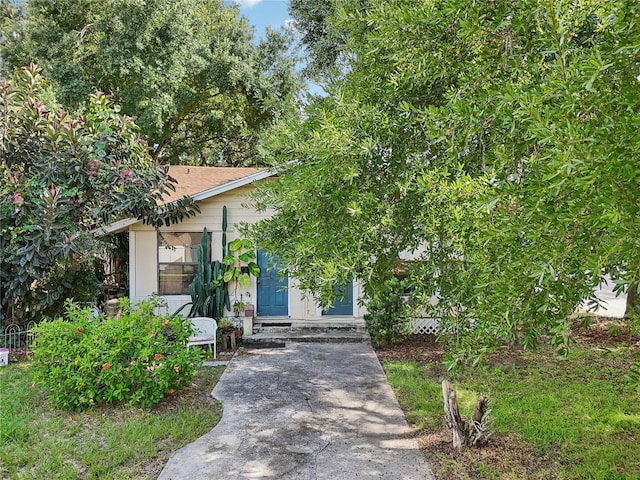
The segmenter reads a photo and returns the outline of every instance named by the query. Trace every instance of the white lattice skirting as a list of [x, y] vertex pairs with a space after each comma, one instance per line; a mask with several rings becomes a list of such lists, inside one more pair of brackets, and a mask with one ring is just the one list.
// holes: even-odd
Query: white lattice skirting
[[439, 320], [431, 318], [418, 318], [413, 320], [412, 321], [412, 328], [411, 333], [416, 334], [437, 334], [439, 331]]

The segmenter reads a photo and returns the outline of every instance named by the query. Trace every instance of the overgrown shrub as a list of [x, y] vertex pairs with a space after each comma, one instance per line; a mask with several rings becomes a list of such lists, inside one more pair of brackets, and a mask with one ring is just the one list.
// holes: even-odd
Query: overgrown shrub
[[173, 318], [167, 315], [154, 315], [154, 309], [159, 302], [153, 299], [138, 303], [134, 310], [127, 299], [122, 299], [122, 311], [119, 319], [92, 317], [90, 309], [81, 307], [69, 300], [66, 304], [66, 313], [64, 318], [43, 322], [36, 327], [36, 337], [34, 351], [36, 381], [44, 384], [49, 391], [50, 398], [56, 407], [71, 410], [81, 410], [99, 403], [121, 402], [147, 407], [160, 401], [165, 395], [189, 384], [196, 365], [200, 363], [199, 349], [187, 349], [186, 344], [191, 331], [190, 324], [179, 317]]
[[54, 318], [64, 315], [66, 308], [67, 297], [78, 303], [91, 302], [96, 302], [100, 294], [100, 281], [96, 273], [97, 268], [91, 268], [87, 266], [77, 269], [72, 268], [63, 262], [60, 262], [60, 266], [55, 270], [59, 270], [52, 277], [50, 282], [58, 284], [56, 288], [51, 288], [47, 293], [49, 297], [43, 303], [40, 310], [41, 318], [49, 317]]
[[367, 305], [368, 313], [364, 315], [366, 326], [372, 339], [376, 343], [394, 343], [405, 337], [409, 331], [409, 322], [405, 317], [405, 303], [403, 297], [403, 286], [401, 281], [395, 277], [393, 277], [379, 284], [368, 293], [369, 299]]

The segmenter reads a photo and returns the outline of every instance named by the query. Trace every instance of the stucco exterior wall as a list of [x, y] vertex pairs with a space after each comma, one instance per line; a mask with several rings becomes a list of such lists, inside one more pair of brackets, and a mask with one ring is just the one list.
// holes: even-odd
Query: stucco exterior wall
[[[223, 255], [222, 248], [222, 207], [227, 206], [227, 243], [240, 236], [237, 225], [243, 222], [254, 223], [269, 216], [269, 213], [259, 214], [254, 210], [243, 206], [248, 200], [248, 195], [255, 187], [246, 185], [230, 192], [220, 194], [199, 203], [201, 214], [169, 227], [161, 228], [162, 232], [202, 232], [205, 226], [212, 235], [212, 252], [213, 260], [221, 260]], [[130, 266], [130, 298], [135, 302], [147, 297], [158, 291], [158, 248], [156, 231], [150, 226], [139, 223], [129, 226], [131, 259]], [[311, 295], [306, 295], [296, 287], [295, 281], [290, 280], [288, 291], [288, 317], [294, 319], [309, 320], [322, 318], [322, 312]], [[252, 277], [249, 288], [229, 292], [232, 296], [235, 292], [246, 303], [252, 303], [257, 307], [257, 290], [256, 279]], [[167, 301], [169, 313], [175, 312], [179, 307], [190, 301], [189, 295], [164, 295]], [[360, 293], [360, 283], [354, 282], [354, 317], [361, 317], [365, 311], [358, 304]]]

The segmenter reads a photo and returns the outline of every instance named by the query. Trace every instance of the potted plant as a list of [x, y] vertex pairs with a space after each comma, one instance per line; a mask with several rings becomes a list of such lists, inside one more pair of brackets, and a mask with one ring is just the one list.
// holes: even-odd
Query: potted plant
[[245, 304], [243, 300], [242, 299], [242, 293], [240, 296], [240, 300], [235, 300], [233, 304], [233, 309], [234, 317], [237, 318], [244, 317], [245, 308]]
[[218, 321], [218, 329], [221, 333], [222, 334], [229, 334], [234, 332], [235, 327], [234, 322], [227, 318], [223, 318]]
[[220, 334], [222, 346], [222, 350], [235, 350], [236, 345], [237, 331], [238, 330], [232, 320], [228, 318], [223, 318], [218, 321], [218, 330]]

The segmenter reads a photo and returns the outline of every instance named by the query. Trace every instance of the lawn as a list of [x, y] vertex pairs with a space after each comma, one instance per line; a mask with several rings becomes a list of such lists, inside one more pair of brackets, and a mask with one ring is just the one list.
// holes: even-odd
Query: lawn
[[198, 369], [190, 387], [177, 392], [150, 409], [129, 408], [121, 406], [99, 406], [82, 413], [58, 411], [51, 408], [44, 389], [32, 386], [30, 362], [23, 362], [0, 368], [0, 478], [21, 479], [61, 478], [68, 479], [155, 479], [172, 453], [210, 430], [221, 419], [222, 407], [209, 396], [224, 368], [204, 367]]
[[[453, 374], [445, 371], [440, 362], [442, 351], [432, 339], [416, 338], [396, 347], [378, 350], [390, 382], [409, 421], [415, 428], [418, 441], [439, 480], [460, 479], [588, 479], [599, 480], [640, 479], [640, 396], [623, 376], [636, 360], [637, 340], [619, 333], [617, 338], [603, 335], [602, 324], [579, 332], [579, 339], [567, 358], [561, 358], [548, 349], [529, 351], [506, 349], [482, 367]], [[479, 393], [490, 397], [494, 434], [487, 446], [456, 453], [451, 446], [451, 434], [444, 421], [441, 381], [446, 377], [457, 391], [463, 416], [469, 416]]]

